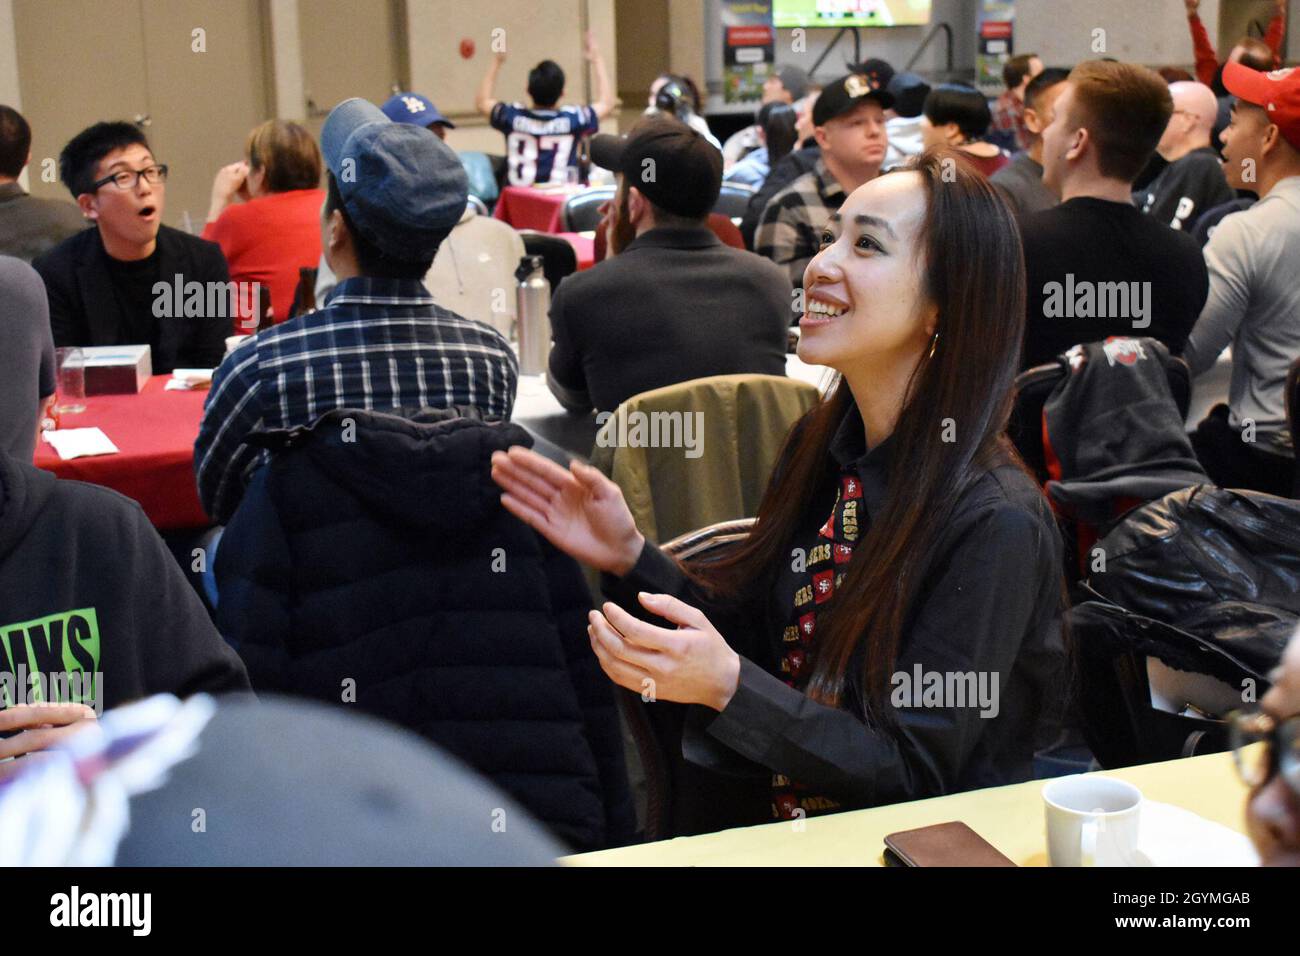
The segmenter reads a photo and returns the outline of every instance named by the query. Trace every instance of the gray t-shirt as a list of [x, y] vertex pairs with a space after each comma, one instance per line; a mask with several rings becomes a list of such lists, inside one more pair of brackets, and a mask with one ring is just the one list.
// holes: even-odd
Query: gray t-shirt
[[66, 201], [38, 198], [28, 195], [16, 182], [0, 184], [0, 255], [13, 256], [26, 262], [30, 262], [67, 238], [86, 228], [88, 224], [76, 205]]
[[1230, 423], [1239, 428], [1253, 422], [1259, 448], [1278, 454], [1293, 455], [1285, 408], [1285, 380], [1291, 364], [1300, 354], [1300, 213], [1300, 175], [1284, 179], [1251, 208], [1222, 219], [1204, 250], [1210, 280], [1209, 297], [1182, 353], [1195, 376], [1209, 369], [1226, 346], [1232, 345], [1232, 366], [1229, 393]]
[[0, 255], [0, 451], [26, 463], [32, 462], [41, 400], [55, 392], [54, 350], [44, 283], [34, 269], [17, 258]]
[[1018, 219], [1057, 206], [1061, 200], [1043, 184], [1043, 166], [1031, 158], [1027, 152], [1022, 151], [1016, 154], [1010, 163], [990, 177], [990, 182], [1001, 191]]

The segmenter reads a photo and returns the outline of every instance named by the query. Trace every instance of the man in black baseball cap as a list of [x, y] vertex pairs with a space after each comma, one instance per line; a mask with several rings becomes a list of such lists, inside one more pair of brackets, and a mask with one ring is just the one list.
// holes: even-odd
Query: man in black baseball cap
[[888, 147], [885, 112], [895, 100], [876, 75], [850, 73], [825, 85], [812, 110], [815, 139], [822, 153], [813, 169], [797, 178], [772, 196], [761, 216], [754, 240], [754, 250], [785, 268], [793, 286], [802, 287], [804, 269], [818, 249], [823, 228], [850, 192], [879, 174]]
[[[591, 159], [596, 165], [622, 175], [620, 194], [622, 205], [616, 204], [614, 212], [639, 233], [647, 230], [635, 229], [647, 211], [654, 222], [656, 210], [664, 220], [675, 218], [687, 221], [678, 225], [698, 226], [712, 208], [720, 192], [722, 169], [722, 155], [699, 133], [685, 124], [662, 116], [655, 116], [642, 121], [627, 138], [600, 134], [591, 141]], [[617, 237], [611, 229], [609, 249], [616, 254], [627, 239], [626, 234]]]
[[923, 148], [921, 133], [924, 102], [932, 87], [915, 72], [895, 73], [886, 88], [893, 98], [893, 107], [886, 112], [886, 128], [888, 143], [888, 154], [883, 168], [887, 169], [903, 163], [910, 157], [920, 153]]
[[720, 192], [722, 156], [700, 133], [675, 118], [658, 115], [643, 118], [625, 138], [599, 134], [591, 141], [591, 161], [618, 174], [618, 189], [607, 217], [608, 248], [613, 257], [567, 279], [557, 287], [551, 310], [553, 345], [549, 360], [548, 384], [562, 404], [572, 412], [611, 411], [634, 394], [696, 378], [737, 373], [784, 374], [785, 331], [791, 320], [791, 289], [779, 269], [742, 249], [725, 246], [709, 227], [708, 218]]
[[874, 85], [884, 89], [889, 89], [896, 74], [894, 67], [887, 61], [880, 58], [873, 57], [867, 59], [855, 67], [850, 64], [848, 66], [852, 73], [863, 75]]

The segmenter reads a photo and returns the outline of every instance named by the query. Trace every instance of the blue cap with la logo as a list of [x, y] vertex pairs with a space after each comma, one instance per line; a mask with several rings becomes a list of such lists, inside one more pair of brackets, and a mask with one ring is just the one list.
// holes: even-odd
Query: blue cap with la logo
[[402, 92], [390, 97], [381, 107], [382, 112], [394, 122], [404, 123], [425, 127], [437, 124], [454, 130], [455, 124], [445, 117], [428, 98], [416, 93]]

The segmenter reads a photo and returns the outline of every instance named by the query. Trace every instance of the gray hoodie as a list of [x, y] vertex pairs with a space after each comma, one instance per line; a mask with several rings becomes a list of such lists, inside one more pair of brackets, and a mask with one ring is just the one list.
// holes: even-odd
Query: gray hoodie
[[28, 463], [33, 459], [41, 401], [55, 392], [55, 367], [53, 343], [45, 287], [40, 277], [31, 266], [14, 257], [0, 256], [0, 352], [0, 447], [0, 451]]

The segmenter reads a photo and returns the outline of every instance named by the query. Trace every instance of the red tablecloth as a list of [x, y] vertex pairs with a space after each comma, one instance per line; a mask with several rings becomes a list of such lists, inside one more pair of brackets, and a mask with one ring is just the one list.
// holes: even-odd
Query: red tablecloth
[[167, 391], [163, 388], [170, 375], [153, 376], [138, 395], [98, 395], [87, 398], [85, 412], [62, 417], [63, 428], [99, 427], [120, 450], [120, 454], [61, 460], [48, 444], [39, 441], [34, 464], [59, 476], [106, 486], [138, 501], [153, 524], [161, 530], [205, 527], [212, 523], [199, 504], [193, 469], [193, 448], [208, 391]]
[[546, 233], [559, 233], [562, 227], [561, 213], [565, 202], [577, 190], [561, 189], [539, 189], [532, 187], [507, 186], [502, 190], [494, 210], [494, 217], [503, 221], [518, 229], [530, 229]]
[[557, 234], [561, 238], [565, 239], [574, 249], [577, 259], [577, 267], [580, 272], [591, 267], [595, 262], [594, 239], [586, 237], [579, 233], [562, 232]]

